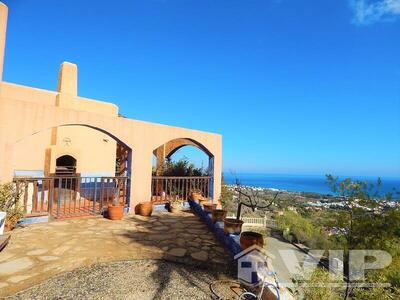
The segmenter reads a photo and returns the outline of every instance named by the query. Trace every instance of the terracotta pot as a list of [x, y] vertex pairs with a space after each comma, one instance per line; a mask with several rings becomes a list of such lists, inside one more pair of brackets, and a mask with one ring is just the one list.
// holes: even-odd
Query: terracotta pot
[[121, 220], [124, 214], [124, 206], [122, 205], [109, 205], [108, 208], [108, 218], [111, 220]]
[[10, 223], [5, 223], [4, 230], [5, 232], [9, 232], [13, 230], [14, 229], [14, 225], [8, 224]]
[[204, 206], [204, 205], [209, 203], [209, 200], [205, 198], [201, 198], [197, 200], [200, 205], [203, 206]]
[[215, 208], [216, 210], [217, 204], [207, 203], [205, 204], [203, 204], [203, 208], [206, 213], [212, 213], [212, 212]]
[[264, 244], [264, 239], [262, 235], [258, 233], [250, 231], [244, 231], [246, 232], [242, 232], [240, 236], [240, 245], [242, 249], [243, 250], [244, 250], [254, 245], [256, 245], [262, 248], [263, 248]]
[[177, 213], [181, 211], [181, 205], [179, 204], [170, 204], [169, 207], [169, 211], [172, 213]]
[[144, 216], [151, 216], [153, 208], [153, 203], [149, 201], [145, 202], [143, 202], [139, 203], [138, 207], [138, 211], [139, 215]]
[[224, 221], [224, 232], [227, 234], [240, 234], [242, 228], [243, 222], [242, 220], [238, 220], [235, 218], [225, 218]]
[[219, 221], [223, 221], [226, 216], [227, 212], [226, 210], [218, 209], [213, 209], [212, 212], [212, 220], [215, 222]]
[[202, 197], [201, 193], [197, 192], [191, 192], [191, 196], [192, 200], [197, 201]]

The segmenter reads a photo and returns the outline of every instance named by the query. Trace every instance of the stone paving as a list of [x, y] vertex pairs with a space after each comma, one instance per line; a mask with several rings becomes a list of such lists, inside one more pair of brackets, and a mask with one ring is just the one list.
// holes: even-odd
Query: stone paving
[[66, 220], [32, 225], [14, 230], [9, 245], [0, 254], [0, 297], [9, 295], [43, 281], [53, 276], [81, 267], [103, 262], [142, 259], [163, 259], [185, 263], [191, 265], [198, 265], [218, 268], [222, 267], [227, 268], [232, 259], [204, 224], [194, 214], [182, 212], [175, 214], [160, 212], [148, 218], [134, 215], [126, 216], [122, 221], [113, 221], [100, 217]]

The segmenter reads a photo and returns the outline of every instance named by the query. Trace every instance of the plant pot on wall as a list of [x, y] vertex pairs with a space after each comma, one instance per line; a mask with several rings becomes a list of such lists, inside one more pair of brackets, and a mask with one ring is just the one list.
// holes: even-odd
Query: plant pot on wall
[[244, 250], [254, 245], [256, 245], [262, 248], [263, 248], [264, 244], [264, 239], [262, 234], [250, 231], [244, 231], [246, 232], [242, 232], [240, 236], [240, 245], [242, 249], [243, 250]]
[[209, 200], [206, 198], [199, 198], [198, 201], [199, 204], [204, 207], [204, 205], [209, 203]]
[[124, 214], [124, 206], [122, 205], [109, 205], [108, 208], [108, 218], [111, 220], [121, 220]]
[[223, 221], [225, 219], [227, 212], [226, 210], [220, 209], [213, 209], [212, 212], [212, 219], [214, 222]]
[[192, 200], [198, 202], [202, 197], [202, 195], [200, 191], [192, 191], [190, 195]]
[[138, 214], [142, 216], [145, 216], [150, 217], [152, 213], [153, 209], [153, 203], [150, 201], [146, 201], [148, 202], [142, 202], [138, 204]]
[[172, 213], [177, 213], [181, 211], [181, 207], [180, 203], [170, 203], [169, 206], [169, 211]]
[[206, 213], [212, 213], [212, 212], [215, 208], [216, 210], [217, 204], [216, 204], [207, 203], [203, 205], [203, 208]]
[[224, 221], [224, 232], [227, 234], [240, 234], [242, 228], [243, 222], [242, 220], [239, 220], [235, 218], [225, 218]]

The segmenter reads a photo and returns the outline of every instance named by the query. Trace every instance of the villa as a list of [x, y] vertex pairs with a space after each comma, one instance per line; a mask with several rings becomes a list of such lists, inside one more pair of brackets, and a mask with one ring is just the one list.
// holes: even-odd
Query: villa
[[[221, 185], [222, 147], [222, 137], [218, 134], [140, 121], [126, 118], [119, 114], [119, 109], [115, 104], [82, 97], [78, 95], [78, 69], [76, 65], [68, 62], [62, 63], [59, 70], [57, 90], [51, 91], [5, 82], [2, 78], [4, 59], [8, 8], [0, 2], [0, 182], [17, 182], [23, 191], [24, 208], [27, 215], [47, 215], [55, 218], [59, 218], [101, 213], [104, 205], [116, 194], [124, 201], [127, 211], [132, 212], [140, 202], [152, 200], [154, 204], [167, 202], [172, 189], [185, 201], [191, 189], [200, 190], [205, 198], [219, 199]], [[188, 145], [194, 146], [205, 152], [209, 158], [208, 176], [192, 178], [165, 178], [152, 172], [153, 156], [159, 166], [178, 149]]]

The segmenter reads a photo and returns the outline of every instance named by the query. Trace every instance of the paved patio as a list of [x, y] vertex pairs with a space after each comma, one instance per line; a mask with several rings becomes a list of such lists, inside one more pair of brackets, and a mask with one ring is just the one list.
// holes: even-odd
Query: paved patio
[[230, 263], [231, 257], [213, 236], [208, 229], [197, 217], [190, 213], [171, 214], [162, 212], [156, 214], [149, 218], [138, 216], [127, 216], [121, 221], [113, 221], [100, 217], [59, 221], [55, 222], [38, 224], [14, 230], [9, 244], [0, 254], [0, 296], [9, 295], [41, 282], [58, 274], [70, 271], [77, 268], [103, 262], [142, 259], [163, 259], [185, 263], [191, 265], [200, 265], [215, 268], [226, 268]]

